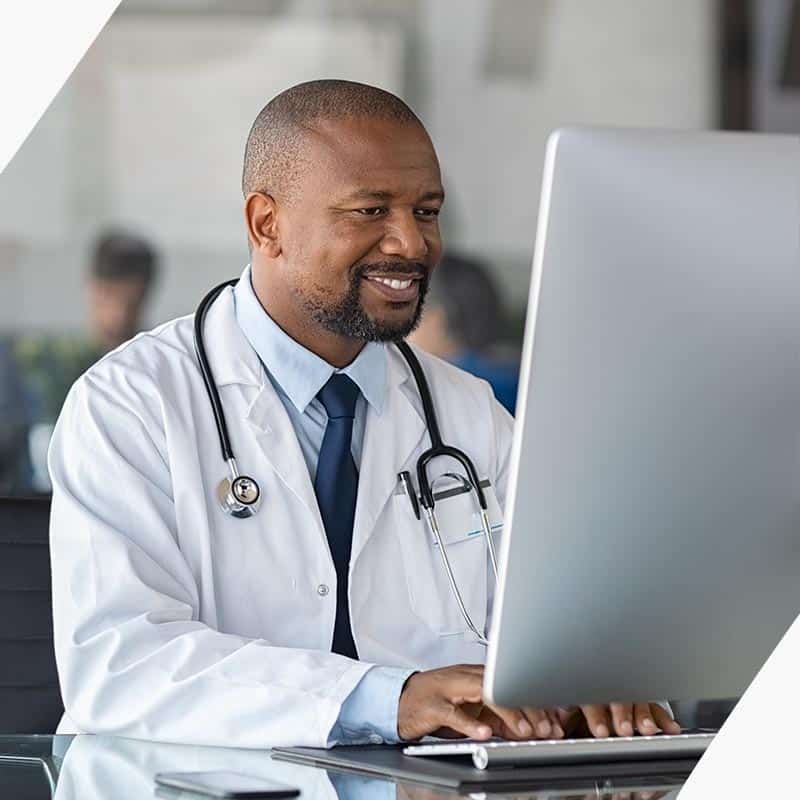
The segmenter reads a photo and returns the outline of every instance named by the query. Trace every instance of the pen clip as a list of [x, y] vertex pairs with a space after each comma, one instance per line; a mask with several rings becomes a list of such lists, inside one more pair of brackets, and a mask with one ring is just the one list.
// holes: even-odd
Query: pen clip
[[417, 520], [421, 519], [419, 503], [417, 496], [412, 483], [410, 473], [407, 471], [403, 471], [398, 474], [398, 478], [401, 482], [409, 499], [415, 516]]

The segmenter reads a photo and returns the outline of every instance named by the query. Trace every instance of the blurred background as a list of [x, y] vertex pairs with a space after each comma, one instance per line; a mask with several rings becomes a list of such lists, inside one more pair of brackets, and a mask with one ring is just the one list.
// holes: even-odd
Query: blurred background
[[551, 130], [570, 123], [800, 132], [800, 1], [791, 0], [452, 0], [125, 0], [0, 179], [0, 494], [46, 493], [49, 487], [44, 460], [51, 429], [69, 385], [93, 360], [140, 330], [193, 310], [208, 286], [239, 273], [247, 259], [239, 185], [243, 147], [252, 119], [270, 97], [298, 81], [337, 76], [376, 84], [403, 96], [426, 124], [440, 155], [448, 198], [441, 222], [449, 261], [434, 289], [418, 343], [490, 379], [500, 400], [513, 410], [545, 142]]

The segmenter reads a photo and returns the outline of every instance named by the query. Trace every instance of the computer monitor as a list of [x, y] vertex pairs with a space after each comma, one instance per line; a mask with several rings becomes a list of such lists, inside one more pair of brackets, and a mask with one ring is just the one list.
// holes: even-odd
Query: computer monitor
[[586, 128], [556, 131], [547, 148], [501, 554], [501, 579], [490, 635], [485, 686], [489, 699], [507, 706], [548, 706], [606, 701], [731, 697], [741, 694], [800, 611], [800, 137]]

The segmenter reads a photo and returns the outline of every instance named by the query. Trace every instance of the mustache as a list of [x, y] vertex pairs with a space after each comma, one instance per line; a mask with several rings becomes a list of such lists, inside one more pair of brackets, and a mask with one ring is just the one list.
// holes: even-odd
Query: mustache
[[383, 274], [388, 273], [401, 275], [420, 275], [427, 279], [429, 272], [429, 267], [420, 262], [413, 262], [383, 261], [359, 265], [354, 271], [354, 277], [360, 278], [365, 277], [371, 274]]

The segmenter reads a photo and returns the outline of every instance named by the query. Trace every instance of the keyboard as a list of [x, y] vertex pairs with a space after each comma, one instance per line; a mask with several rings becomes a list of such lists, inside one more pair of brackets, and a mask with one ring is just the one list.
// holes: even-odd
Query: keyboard
[[428, 757], [471, 757], [474, 766], [481, 770], [496, 766], [577, 764], [584, 763], [691, 758], [699, 758], [716, 735], [711, 732], [647, 736], [518, 741], [490, 740], [481, 742], [472, 740], [440, 741], [406, 746], [403, 750], [404, 755]]

